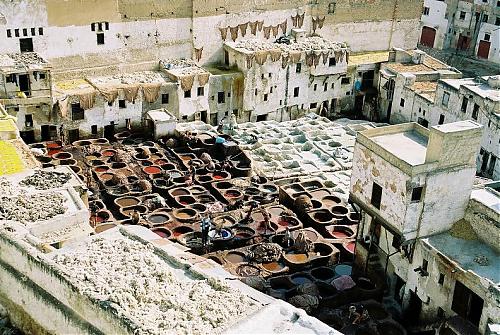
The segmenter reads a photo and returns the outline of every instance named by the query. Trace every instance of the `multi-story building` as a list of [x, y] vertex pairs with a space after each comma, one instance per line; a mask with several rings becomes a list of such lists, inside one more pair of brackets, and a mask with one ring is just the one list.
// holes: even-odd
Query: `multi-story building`
[[372, 277], [387, 288], [394, 301], [394, 311], [401, 312], [410, 329], [417, 331], [427, 331], [437, 328], [449, 328], [451, 334], [473, 334], [469, 330], [489, 335], [500, 320], [498, 301], [500, 296], [498, 271], [499, 264], [498, 251], [499, 221], [500, 215], [498, 185], [474, 187], [476, 157], [480, 147], [482, 126], [474, 121], [462, 121], [454, 123], [440, 125], [427, 129], [415, 123], [402, 124], [367, 130], [358, 134], [354, 152], [350, 191], [350, 200], [359, 206], [363, 213], [356, 248], [356, 262], [358, 271]]
[[476, 0], [472, 1], [458, 0], [425, 0], [422, 16], [420, 43], [431, 48], [444, 49], [453, 49], [460, 50], [469, 55], [473, 55], [496, 63], [500, 63], [500, 3], [495, 0]]

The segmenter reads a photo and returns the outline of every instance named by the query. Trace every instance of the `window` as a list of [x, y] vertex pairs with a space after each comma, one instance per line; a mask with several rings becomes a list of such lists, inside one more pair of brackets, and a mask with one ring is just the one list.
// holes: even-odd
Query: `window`
[[380, 209], [382, 193], [382, 187], [376, 183], [374, 181], [372, 188], [371, 203], [375, 208]]
[[453, 296], [451, 308], [452, 312], [453, 311], [463, 318], [469, 321], [477, 327], [481, 318], [484, 303], [483, 299], [476, 294], [459, 281], [456, 281]]
[[95, 23], [92, 23], [91, 26], [91, 31], [95, 31]]
[[272, 76], [271, 72], [270, 74], [269, 72], [268, 77], [271, 78]]
[[227, 95], [227, 97], [231, 97], [231, 92], [228, 92]]
[[437, 317], [441, 319], [442, 318], [444, 318], [444, 310], [440, 307], [438, 307], [437, 313]]
[[33, 42], [32, 38], [20, 38], [19, 41], [20, 47], [20, 51], [23, 52], [33, 52]]
[[46, 79], [46, 73], [45, 72], [41, 72], [38, 74], [39, 78], [40, 79]]
[[294, 90], [293, 95], [294, 97], [298, 97], [299, 95], [299, 87], [295, 87]]
[[185, 91], [184, 92], [184, 98], [191, 98], [191, 90], [187, 90]]
[[462, 101], [461, 110], [461, 111], [465, 113], [467, 111], [468, 101], [468, 100], [465, 96]]
[[484, 38], [485, 41], [490, 41], [490, 39], [491, 35], [489, 33], [485, 33]]
[[497, 16], [495, 20], [495, 24], [496, 26], [500, 26], [500, 16]]
[[404, 107], [405, 103], [405, 100], [402, 98], [401, 97], [400, 103], [400, 107]]
[[419, 202], [421, 200], [423, 191], [423, 187], [414, 187], [412, 191], [411, 201], [414, 202]]
[[317, 89], [317, 84], [314, 84], [314, 91], [318, 90]]
[[332, 89], [334, 89], [334, 83], [332, 83], [331, 86]]
[[204, 96], [204, 87], [198, 87], [197, 90], [197, 96]]
[[187, 121], [188, 119], [187, 115], [182, 115], [182, 119], [183, 121]]
[[482, 22], [487, 22], [489, 18], [490, 17], [486, 14], [484, 14], [483, 17]]
[[39, 30], [39, 35], [43, 35], [43, 28], [41, 27], [37, 30]]
[[28, 32], [27, 28], [23, 28], [23, 36], [28, 36]]
[[343, 85], [350, 84], [350, 78], [344, 77], [342, 78], [341, 79], [341, 84]]
[[443, 94], [442, 101], [442, 105], [446, 107], [448, 106], [450, 95], [448, 92], [444, 92]]
[[328, 89], [328, 85], [326, 82], [324, 85], [324, 91], [326, 92]]
[[430, 11], [430, 8], [428, 7], [424, 7], [423, 10], [423, 15], [428, 16]]
[[96, 135], [98, 134], [98, 130], [97, 125], [92, 125], [91, 128], [91, 133], [92, 135]]
[[105, 22], [105, 30], [109, 30], [109, 22]]
[[301, 73], [301, 63], [297, 63], [296, 66], [296, 73]]
[[475, 120], [477, 120], [479, 110], [479, 106], [478, 104], [474, 104], [472, 115], [472, 118]]
[[98, 31], [102, 31], [103, 30], [102, 27], [102, 23], [98, 23]]
[[334, 14], [335, 12], [336, 3], [335, 2], [331, 2], [330, 4], [329, 2], [328, 9], [328, 14]]
[[268, 94], [264, 94], [264, 99], [263, 97], [264, 101], [268, 101]]
[[124, 100], [119, 100], [119, 108], [126, 108], [126, 101]]
[[444, 283], [445, 275], [442, 273], [439, 274], [438, 284], [442, 286]]
[[6, 76], [6, 82], [9, 83], [17, 83], [17, 78], [15, 74], [10, 74]]
[[466, 14], [464, 11], [460, 11], [459, 18], [461, 20], [465, 20]]
[[104, 33], [98, 33], [96, 34], [97, 38], [97, 45], [103, 45], [104, 43]]
[[15, 37], [19, 37], [19, 29], [15, 29], [14, 31], [15, 33]]
[[261, 74], [261, 79], [264, 79], [264, 74]]
[[329, 60], [329, 64], [330, 68], [331, 66], [335, 66], [336, 65], [336, 61], [334, 57], [330, 57]]
[[258, 89], [255, 89], [254, 93], [256, 97], [258, 94]]
[[164, 104], [168, 104], [169, 102], [169, 94], [165, 93], [161, 95], [161, 103]]
[[25, 127], [33, 127], [33, 119], [32, 114], [26, 114], [25, 117]]
[[225, 93], [223, 92], [218, 92], [217, 96], [218, 98], [218, 103], [225, 103]]
[[31, 29], [31, 36], [32, 36], [36, 35], [36, 31], [35, 28], [31, 28], [30, 31]]
[[7, 36], [8, 38], [12, 37], [12, 34], [10, 29], [7, 29], [6, 33], [7, 31]]
[[81, 109], [80, 103], [72, 103], [71, 106], [72, 115], [72, 119], [73, 121], [78, 120], [83, 120], [84, 118], [84, 111], [82, 107]]
[[317, 108], [317, 103], [311, 103], [310, 105], [310, 109], [314, 109]]
[[425, 259], [423, 259], [422, 262], [422, 270], [427, 272], [428, 268], [428, 261]]
[[441, 125], [443, 124], [445, 119], [445, 115], [441, 114], [439, 118], [438, 124]]
[[418, 124], [419, 124], [426, 128], [428, 128], [428, 121], [426, 119], [419, 117], [418, 118], [418, 122], [417, 120]]
[[256, 120], [258, 122], [262, 121], [266, 121], [267, 119], [267, 114], [263, 114], [261, 115], [257, 115]]

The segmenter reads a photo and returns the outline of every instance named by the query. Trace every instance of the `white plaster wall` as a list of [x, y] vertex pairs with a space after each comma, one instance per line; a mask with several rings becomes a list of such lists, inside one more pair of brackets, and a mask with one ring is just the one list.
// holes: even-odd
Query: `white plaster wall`
[[490, 48], [489, 53], [488, 60], [495, 63], [500, 64], [500, 31], [499, 26], [495, 26], [494, 24], [488, 23], [482, 23], [479, 31], [478, 40], [475, 47], [475, 54], [476, 56], [479, 48], [479, 41], [484, 39], [485, 34], [490, 34]]
[[439, 49], [443, 49], [448, 27], [448, 20], [445, 16], [447, 8], [447, 4], [445, 1], [433, 0], [424, 0], [424, 6], [429, 8], [429, 15], [422, 15], [421, 20], [421, 27], [427, 26], [436, 29], [436, 35], [434, 44], [434, 48]]
[[[184, 90], [182, 90], [181, 85], [178, 85], [177, 93], [179, 104], [178, 117], [180, 121], [185, 115], [189, 121], [194, 121], [195, 117], [195, 114], [201, 111], [207, 111], [208, 114], [209, 112], [208, 94], [209, 92], [208, 82], [204, 87], [204, 94], [200, 96], [197, 95], [198, 87], [200, 87], [197, 79], [195, 79], [191, 90], [191, 98], [184, 98]], [[176, 113], [174, 110], [174, 114]]]

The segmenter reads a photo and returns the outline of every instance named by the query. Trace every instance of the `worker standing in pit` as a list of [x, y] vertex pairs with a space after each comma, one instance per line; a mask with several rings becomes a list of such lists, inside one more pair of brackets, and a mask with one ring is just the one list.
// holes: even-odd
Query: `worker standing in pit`
[[207, 217], [202, 218], [201, 223], [202, 242], [204, 248], [206, 248], [208, 244], [208, 235], [210, 227], [210, 221], [211, 223], [210, 216], [205, 216]]

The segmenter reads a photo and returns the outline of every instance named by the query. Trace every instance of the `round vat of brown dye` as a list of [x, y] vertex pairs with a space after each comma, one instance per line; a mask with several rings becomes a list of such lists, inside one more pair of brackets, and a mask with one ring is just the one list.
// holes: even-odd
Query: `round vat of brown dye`
[[224, 197], [230, 201], [235, 201], [242, 198], [243, 196], [243, 194], [239, 191], [235, 189], [229, 189], [224, 192]]
[[214, 225], [216, 226], [220, 226], [225, 228], [229, 228], [234, 226], [237, 222], [236, 219], [229, 215], [223, 215], [216, 217], [212, 220]]
[[127, 166], [127, 164], [123, 162], [115, 162], [111, 164], [111, 168], [114, 169], [119, 169], [126, 168]]
[[169, 164], [169, 161], [165, 159], [161, 158], [160, 159], [156, 159], [154, 160], [154, 164], [162, 167], [167, 164]]
[[234, 238], [237, 241], [246, 241], [252, 239], [254, 236], [255, 238], [255, 230], [251, 229], [253, 228], [245, 227], [235, 227], [237, 228], [233, 228]]
[[143, 214], [147, 212], [148, 211], [147, 207], [146, 207], [142, 205], [134, 205], [136, 206], [131, 206], [122, 208], [120, 209], [120, 213], [121, 213], [125, 216], [130, 217], [134, 211], [135, 210], [136, 210], [141, 214]]
[[315, 199], [311, 199], [312, 208], [315, 209], [319, 209], [323, 207], [323, 205], [321, 201]]
[[332, 246], [328, 244], [321, 242], [314, 242], [313, 245], [313, 252], [316, 253], [317, 256], [324, 257], [330, 257], [334, 252], [334, 250]]
[[205, 214], [207, 211], [207, 207], [203, 204], [199, 203], [195, 203], [190, 205], [189, 204], [189, 208], [191, 208], [195, 210], [200, 214]]
[[153, 228], [150, 230], [162, 238], [166, 238], [167, 239], [171, 237], [172, 236], [172, 232], [168, 229], [164, 227], [156, 227], [158, 228]]
[[115, 175], [115, 174], [110, 172], [106, 172], [101, 174], [100, 173], [99, 177], [101, 180], [105, 182], [111, 180]]
[[109, 144], [109, 143], [108, 139], [104, 138], [99, 138], [91, 140], [92, 144], [100, 145], [104, 145]]
[[149, 155], [144, 152], [140, 152], [142, 153], [138, 153], [134, 155], [134, 158], [139, 161], [147, 160], [151, 157]]
[[63, 159], [59, 160], [59, 165], [70, 166], [78, 164], [76, 163], [78, 162], [74, 159]]
[[248, 264], [242, 264], [237, 267], [235, 271], [238, 276], [243, 277], [249, 277], [258, 276], [261, 274], [261, 270], [256, 266]]
[[182, 195], [183, 196], [181, 196], [176, 197], [177, 202], [181, 205], [184, 206], [192, 205], [190, 204], [196, 203], [196, 199], [193, 197], [189, 195]]
[[200, 195], [206, 193], [207, 193], [207, 191], [203, 186], [195, 185], [190, 187], [190, 191], [192, 195]]
[[212, 182], [212, 176], [208, 175], [200, 175], [202, 176], [197, 176], [198, 181], [201, 183], [205, 183]]
[[101, 233], [105, 231], [113, 228], [117, 226], [115, 223], [101, 223], [103, 224], [98, 224], [94, 229], [94, 230], [96, 234]]
[[40, 156], [36, 158], [38, 159], [37, 160], [41, 162], [42, 163], [48, 163], [52, 161], [52, 157], [48, 156]]
[[95, 223], [100, 223], [108, 221], [110, 218], [110, 214], [109, 212], [104, 210], [101, 210], [97, 212], [95, 218], [94, 216]]
[[180, 154], [179, 157], [182, 161], [186, 162], [186, 163], [193, 159], [196, 159], [196, 156], [194, 154], [188, 153], [183, 153], [185, 154]]
[[283, 256], [285, 263], [286, 264], [292, 268], [295, 269], [305, 266], [309, 261], [309, 257], [307, 254], [303, 253], [296, 253], [292, 251], [291, 252], [285, 253]]
[[343, 226], [334, 226], [330, 228], [329, 229], [329, 233], [333, 239], [346, 239], [353, 238], [354, 234], [353, 230], [347, 227]]
[[323, 266], [312, 269], [310, 273], [314, 279], [322, 281], [330, 281], [335, 278], [335, 273], [333, 269], [332, 269], [328, 267]]
[[162, 169], [162, 170], [167, 171], [171, 171], [176, 169], [176, 166], [174, 164], [170, 163], [165, 163], [167, 164], [160, 165]]
[[230, 177], [229, 173], [222, 171], [221, 171], [213, 174], [213, 180], [218, 181], [216, 180], [221, 180], [228, 179]]
[[103, 173], [109, 170], [110, 168], [108, 166], [104, 165], [99, 165], [101, 166], [97, 166], [92, 169], [97, 173]]
[[175, 188], [170, 191], [171, 196], [175, 197], [177, 196], [190, 195], [190, 191], [188, 189], [179, 187], [180, 188]]
[[332, 222], [334, 218], [334, 217], [331, 212], [325, 209], [320, 209], [318, 210], [309, 212], [309, 215], [314, 222], [321, 224], [328, 224]]
[[193, 232], [193, 228], [186, 226], [180, 225], [182, 226], [178, 226], [173, 229], [172, 230], [172, 236], [175, 238], [179, 239], [182, 235]]
[[338, 197], [334, 195], [328, 195], [324, 197], [323, 197], [321, 201], [326, 208], [330, 208], [337, 205], [342, 203], [342, 200]]
[[167, 223], [170, 219], [168, 215], [166, 213], [156, 212], [155, 213], [149, 214], [146, 218], [147, 221], [154, 225], [159, 225]]
[[67, 152], [59, 152], [52, 155], [52, 158], [57, 159], [61, 159], [59, 160], [66, 159], [71, 159], [73, 157], [71, 153]]
[[212, 195], [208, 194], [201, 194], [196, 196], [197, 202], [204, 204], [212, 203], [216, 201], [216, 200]]
[[225, 181], [221, 182], [219, 182], [215, 183], [215, 187], [218, 189], [229, 189], [234, 186], [229, 182]]
[[181, 222], [187, 222], [192, 221], [197, 219], [198, 215], [197, 211], [191, 208], [183, 208], [179, 209], [175, 209], [172, 213], [175, 219], [176, 219]]
[[79, 173], [81, 172], [81, 168], [79, 166], [73, 165], [71, 165], [69, 166], [71, 170], [78, 174]]
[[283, 227], [294, 228], [300, 226], [300, 223], [296, 218], [288, 216], [280, 216], [277, 222], [279, 226]]
[[229, 251], [224, 257], [224, 258], [227, 262], [235, 264], [240, 263], [242, 263], [246, 261], [245, 258], [245, 254], [241, 252], [235, 251]]
[[348, 208], [342, 205], [336, 205], [331, 208], [331, 211], [334, 217], [341, 219], [346, 217], [349, 212]]
[[77, 147], [81, 147], [91, 145], [92, 143], [91, 141], [87, 140], [79, 140], [74, 142], [73, 141], [72, 145]]
[[102, 155], [100, 153], [96, 152], [85, 156], [85, 158], [86, 160], [92, 162], [90, 161], [96, 160], [102, 157]]
[[272, 273], [278, 273], [283, 272], [286, 268], [286, 267], [283, 263], [279, 262], [270, 262], [268, 263], [263, 263], [261, 264], [264, 269]]
[[93, 166], [101, 166], [105, 164], [102, 160], [98, 159], [93, 159], [95, 160], [91, 160], [90, 163]]
[[153, 166], [148, 166], [143, 168], [143, 171], [147, 174], [152, 175], [161, 173], [162, 170], [161, 169], [159, 166], [151, 165]]

